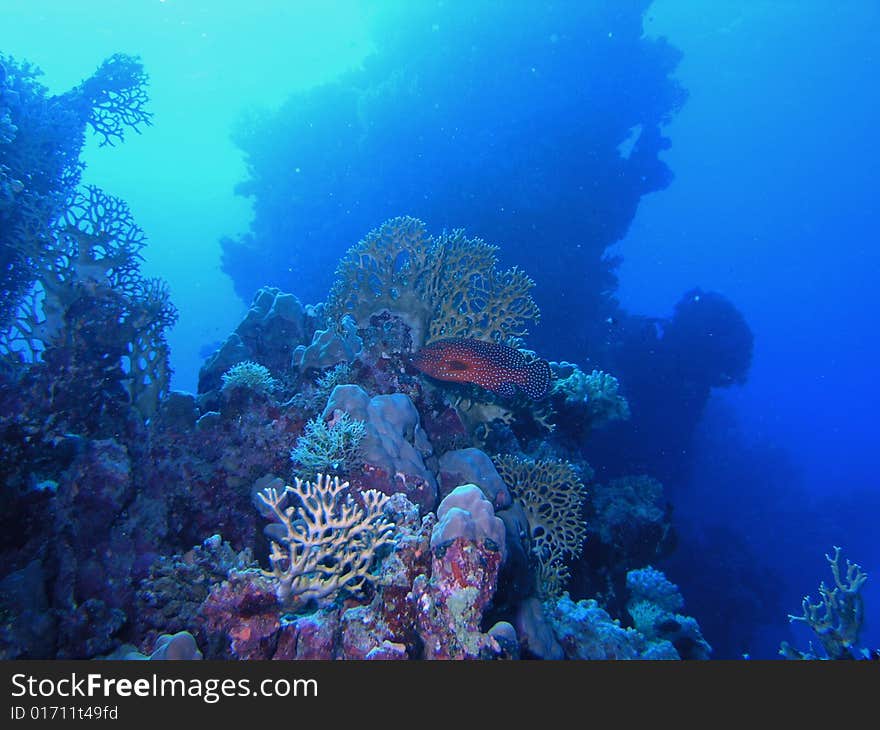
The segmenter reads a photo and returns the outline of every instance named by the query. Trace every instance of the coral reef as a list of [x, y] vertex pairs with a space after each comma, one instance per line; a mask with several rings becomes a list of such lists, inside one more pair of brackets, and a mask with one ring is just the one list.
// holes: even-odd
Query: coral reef
[[670, 643], [664, 640], [652, 642], [634, 628], [624, 628], [592, 599], [573, 602], [566, 594], [546, 608], [555, 637], [566, 658], [584, 660], [613, 659], [648, 659], [659, 660], [680, 658]]
[[529, 293], [535, 283], [517, 268], [497, 272], [496, 248], [479, 239], [467, 239], [461, 229], [435, 238], [428, 236], [424, 223], [411, 217], [398, 217], [385, 222], [348, 251], [337, 269], [337, 278], [328, 300], [328, 315], [339, 321], [348, 313], [362, 326], [373, 315], [386, 310], [403, 316], [412, 329], [414, 347], [442, 338], [460, 337], [515, 344], [527, 333], [526, 324], [538, 321], [539, 312]]
[[[410, 358], [418, 344], [448, 334], [485, 337], [487, 345], [515, 344], [536, 312], [520, 272], [508, 279], [497, 271], [496, 249], [457, 232], [430, 239], [416, 219], [396, 219], [366, 237], [340, 267], [340, 283], [328, 305], [305, 306], [293, 295], [261, 288], [239, 327], [206, 359], [197, 394], [164, 391], [163, 374], [154, 369], [163, 354], [150, 344], [174, 320], [164, 287], [139, 276], [140, 232], [122, 203], [88, 188], [57, 238], [64, 251], [39, 274], [47, 280], [29, 325], [17, 331], [32, 361], [0, 372], [0, 456], [11, 468], [0, 514], [4, 570], [0, 654], [18, 658], [399, 659], [620, 658], [694, 658], [709, 655], [696, 622], [682, 611], [681, 595], [662, 576], [633, 571], [669, 550], [667, 511], [661, 486], [647, 476], [611, 479], [588, 492], [583, 483], [593, 478], [580, 443], [612, 422], [621, 424], [626, 405], [615, 378], [557, 369], [557, 388], [542, 400], [487, 393], [470, 382], [438, 385], [418, 373]], [[511, 349], [526, 365], [551, 370], [533, 351]], [[123, 349], [145, 375], [140, 391]], [[88, 370], [101, 392], [78, 386]], [[159, 358], [142, 355], [135, 333], [148, 333], [143, 345]], [[57, 368], [50, 380], [43, 363]], [[566, 417], [581, 408], [580, 422]], [[676, 602], [664, 600], [665, 584]]]

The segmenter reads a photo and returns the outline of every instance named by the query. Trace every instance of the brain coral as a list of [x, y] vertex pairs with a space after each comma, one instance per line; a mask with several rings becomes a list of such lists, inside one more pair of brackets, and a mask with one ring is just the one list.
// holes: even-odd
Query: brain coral
[[350, 249], [337, 268], [337, 279], [329, 296], [328, 313], [339, 322], [348, 313], [361, 325], [373, 314], [387, 310], [399, 315], [412, 327], [414, 346], [445, 337], [469, 337], [513, 344], [527, 334], [527, 323], [538, 321], [539, 311], [529, 292], [535, 283], [519, 268], [497, 271], [496, 247], [476, 238], [468, 240], [461, 229], [430, 238], [422, 221], [411, 217], [398, 217], [388, 221]]

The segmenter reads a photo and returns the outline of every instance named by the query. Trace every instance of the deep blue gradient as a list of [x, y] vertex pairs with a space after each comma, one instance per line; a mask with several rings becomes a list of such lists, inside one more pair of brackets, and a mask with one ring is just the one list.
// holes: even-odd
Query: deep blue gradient
[[[816, 578], [830, 579], [821, 554], [839, 544], [874, 577], [880, 569], [880, 543], [874, 537], [880, 509], [878, 469], [877, 313], [880, 309], [877, 172], [880, 161], [880, 92], [878, 88], [880, 8], [872, 2], [729, 2], [701, 4], [699, 12], [686, 0], [661, 0], [654, 5], [648, 32], [664, 34], [685, 53], [677, 75], [690, 93], [689, 101], [666, 130], [674, 143], [664, 157], [677, 176], [671, 188], [644, 200], [628, 237], [618, 248], [624, 257], [619, 294], [625, 307], [654, 314], [668, 312], [684, 287], [695, 284], [724, 293], [738, 305], [756, 334], [755, 356], [748, 385], [716, 395], [735, 419], [736, 436], [726, 439], [716, 418], [710, 456], [704, 452], [688, 493], [675, 496], [680, 526], [723, 524], [750, 542], [752, 558], [785, 577], [782, 595], [791, 613], [798, 613], [799, 598], [808, 591], [815, 597]], [[880, 582], [871, 579], [866, 587], [868, 643], [879, 643]], [[678, 555], [678, 563], [687, 571], [687, 555]]]

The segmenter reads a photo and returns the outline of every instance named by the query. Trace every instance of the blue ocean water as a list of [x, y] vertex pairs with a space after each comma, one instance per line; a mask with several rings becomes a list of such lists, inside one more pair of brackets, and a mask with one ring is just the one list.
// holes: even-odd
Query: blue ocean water
[[[642, 467], [662, 478], [678, 543], [660, 567], [677, 583], [717, 657], [773, 657], [783, 639], [804, 647], [810, 635], [785, 620], [829, 576], [824, 556], [836, 545], [867, 570], [862, 646], [880, 647], [880, 550], [873, 534], [880, 512], [876, 456], [878, 263], [878, 207], [874, 175], [880, 161], [877, 35], [880, 7], [869, 0], [848, 2], [741, 0], [697, 4], [684, 0], [646, 2], [458, 3], [149, 0], [72, 2], [0, 0], [0, 52], [36, 64], [53, 94], [72, 88], [115, 52], [139, 55], [148, 73], [152, 124], [113, 148], [86, 141], [83, 179], [124, 199], [148, 237], [143, 269], [167, 280], [181, 319], [169, 334], [174, 389], [196, 391], [203, 359], [238, 326], [257, 287], [274, 284], [313, 304], [323, 299], [346, 247], [392, 216], [414, 214], [435, 230], [460, 227], [497, 245], [502, 264], [519, 266], [534, 277], [542, 319], [527, 342], [544, 357], [617, 371], [623, 393], [632, 396], [634, 432], [597, 438], [586, 455], [610, 477]], [[755, 336], [748, 375], [698, 394], [657, 381], [666, 398], [636, 398], [660, 375], [633, 344], [635, 323], [661, 331], [679, 304], [715, 291], [733, 305]], [[665, 376], [710, 365], [685, 358]]]

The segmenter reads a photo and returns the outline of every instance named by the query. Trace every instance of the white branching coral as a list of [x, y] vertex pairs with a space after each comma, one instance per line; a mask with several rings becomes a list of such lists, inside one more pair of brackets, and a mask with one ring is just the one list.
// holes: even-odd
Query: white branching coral
[[[274, 486], [268, 486], [257, 494], [278, 522], [277, 539], [271, 542], [270, 562], [273, 570], [263, 572], [277, 580], [277, 594], [280, 601], [300, 604], [332, 598], [339, 591], [356, 592], [375, 579], [370, 570], [381, 548], [394, 543], [393, 533], [395, 526], [383, 512], [389, 497], [376, 490], [363, 491], [357, 501], [349, 490], [349, 483], [319, 474], [314, 482], [296, 479], [294, 486], [286, 486], [281, 492]], [[288, 504], [289, 495], [295, 498], [295, 504]]]

